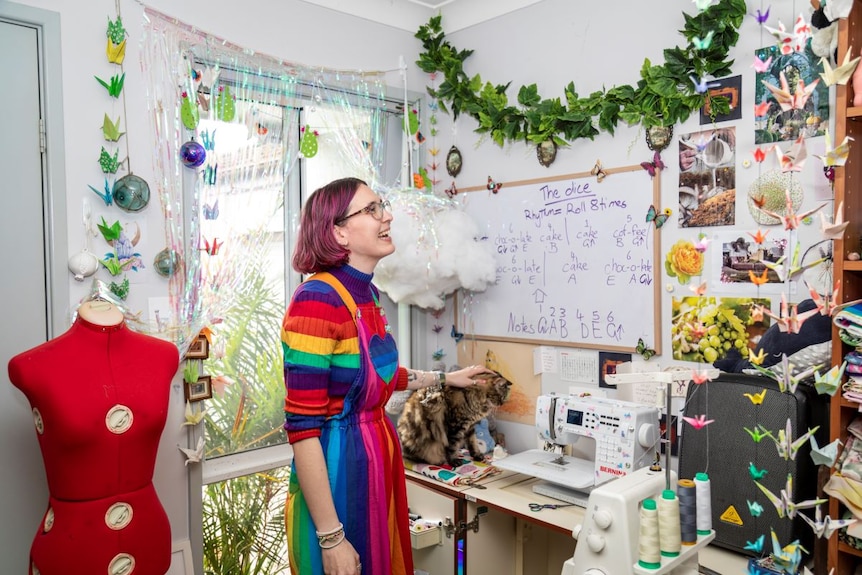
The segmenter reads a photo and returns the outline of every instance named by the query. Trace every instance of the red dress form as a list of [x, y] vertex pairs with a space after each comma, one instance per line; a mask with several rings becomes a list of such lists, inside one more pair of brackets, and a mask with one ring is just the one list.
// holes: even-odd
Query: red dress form
[[[101, 315], [88, 310], [84, 303], [72, 328], [58, 337], [12, 358], [8, 366], [10, 381], [24, 393], [30, 403], [47, 477], [50, 501], [33, 541], [30, 554], [30, 575], [164, 575], [171, 562], [171, 537], [169, 521], [152, 483], [158, 444], [166, 421], [171, 381], [178, 368], [178, 348], [168, 342], [129, 330], [116, 308]], [[99, 325], [100, 320], [109, 320], [107, 325]]]

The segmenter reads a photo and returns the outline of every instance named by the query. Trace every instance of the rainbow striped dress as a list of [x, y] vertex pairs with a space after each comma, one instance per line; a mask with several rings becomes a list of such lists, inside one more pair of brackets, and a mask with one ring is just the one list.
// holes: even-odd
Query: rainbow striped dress
[[[399, 368], [397, 350], [381, 307], [377, 303], [377, 288], [371, 284], [372, 277], [347, 265], [311, 277], [297, 289], [285, 316], [282, 329], [286, 379], [285, 426], [290, 442], [319, 436], [326, 462], [332, 496], [339, 519], [343, 523], [347, 539], [359, 553], [364, 575], [413, 575], [408, 518], [405, 477], [399, 442], [394, 427], [383, 409], [392, 392], [407, 387], [406, 370]], [[313, 522], [300, 489], [294, 464], [291, 474], [285, 518], [291, 573], [298, 575], [323, 575], [322, 560]]]

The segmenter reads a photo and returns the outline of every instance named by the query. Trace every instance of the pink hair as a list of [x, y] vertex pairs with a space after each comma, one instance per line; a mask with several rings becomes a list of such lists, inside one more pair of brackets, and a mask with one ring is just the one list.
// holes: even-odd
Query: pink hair
[[314, 191], [305, 203], [301, 216], [296, 248], [292, 260], [293, 268], [298, 272], [306, 274], [324, 271], [347, 263], [350, 251], [336, 242], [332, 229], [337, 220], [345, 215], [351, 201], [359, 187], [367, 184], [362, 180], [350, 177], [333, 181]]

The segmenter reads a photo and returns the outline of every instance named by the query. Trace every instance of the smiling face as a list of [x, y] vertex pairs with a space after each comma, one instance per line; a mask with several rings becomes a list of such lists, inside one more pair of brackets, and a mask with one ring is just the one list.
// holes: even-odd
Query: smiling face
[[[371, 274], [379, 260], [396, 251], [390, 237], [390, 225], [393, 218], [391, 213], [379, 205], [371, 207], [373, 204], [381, 202], [381, 198], [366, 185], [361, 185], [357, 188], [346, 214], [350, 216], [333, 226], [333, 232], [338, 243], [351, 251], [347, 262], [359, 271]], [[369, 207], [367, 211], [362, 210]], [[376, 216], [380, 216], [379, 221]]]

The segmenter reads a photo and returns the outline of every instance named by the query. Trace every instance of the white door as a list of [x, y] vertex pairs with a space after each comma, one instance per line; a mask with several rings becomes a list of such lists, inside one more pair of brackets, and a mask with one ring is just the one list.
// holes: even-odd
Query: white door
[[0, 75], [3, 79], [0, 100], [0, 244], [0, 268], [3, 272], [0, 282], [0, 301], [4, 301], [0, 332], [0, 460], [0, 552], [3, 573], [27, 573], [29, 548], [47, 504], [48, 490], [29, 405], [23, 395], [8, 382], [7, 361], [14, 355], [47, 340], [51, 335], [54, 318], [49, 291], [56, 280], [49, 264], [53, 231], [46, 228], [56, 215], [65, 219], [65, 209], [58, 215], [47, 200], [50, 196], [44, 183], [47, 170], [47, 158], [40, 133], [40, 119], [44, 117], [46, 90], [42, 82], [44, 38], [42, 26], [4, 18], [13, 12], [23, 12], [13, 3], [0, 3]]

